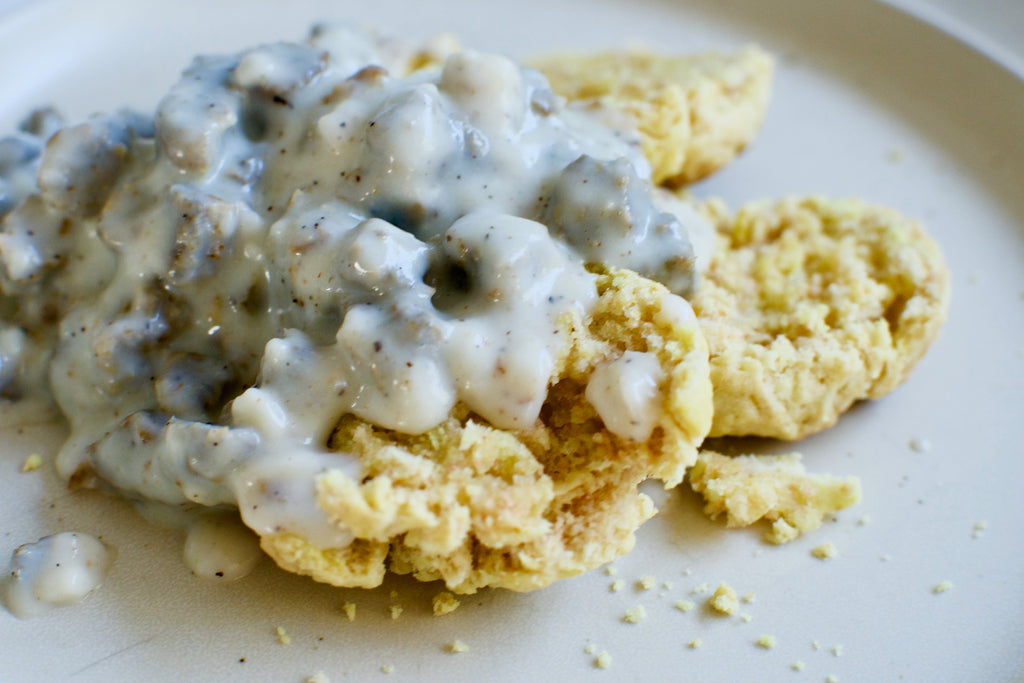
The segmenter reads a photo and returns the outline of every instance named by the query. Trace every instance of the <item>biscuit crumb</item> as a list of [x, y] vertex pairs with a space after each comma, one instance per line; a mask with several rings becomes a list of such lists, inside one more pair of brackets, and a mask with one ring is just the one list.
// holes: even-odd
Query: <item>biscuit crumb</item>
[[775, 646], [777, 641], [775, 637], [771, 635], [765, 634], [761, 635], [757, 642], [757, 645], [765, 649], [771, 649]]
[[748, 623], [752, 621], [753, 617], [748, 613], [742, 613], [741, 615], [740, 613], [740, 618], [744, 623]]
[[306, 678], [305, 683], [330, 683], [329, 678], [322, 672], [319, 671]]
[[656, 585], [656, 581], [654, 577], [649, 575], [644, 575], [637, 581], [636, 585], [639, 590], [648, 590], [652, 589]]
[[280, 626], [276, 628], [276, 633], [278, 637], [279, 642], [284, 645], [288, 645], [291, 643], [291, 639], [284, 628]]
[[812, 641], [812, 647], [815, 651], [820, 650], [821, 646], [819, 641]]
[[839, 683], [839, 678], [838, 676], [834, 674], [829, 674], [825, 679], [826, 683]]
[[805, 663], [799, 660], [792, 663], [791, 668], [795, 671], [801, 671], [805, 668]]
[[834, 544], [830, 542], [826, 542], [813, 548], [810, 553], [815, 557], [822, 560], [826, 560], [834, 558], [837, 554], [837, 550]]
[[687, 568], [683, 570], [682, 575], [685, 576], [690, 576], [694, 573], [693, 572], [691, 568]]
[[938, 594], [943, 593], [949, 590], [953, 587], [953, 583], [949, 580], [945, 580], [933, 587], [933, 593]]
[[42, 458], [38, 453], [33, 453], [26, 458], [20, 469], [20, 473], [28, 473], [36, 470], [40, 468], [42, 464]]
[[725, 514], [727, 528], [750, 526], [762, 518], [772, 524], [765, 537], [772, 544], [786, 543], [807, 532], [817, 529], [828, 516], [859, 501], [862, 496], [858, 478], [809, 474], [804, 467], [799, 453], [780, 455], [750, 455], [728, 456], [711, 451], [702, 451], [689, 474], [691, 488], [705, 498], [704, 513], [714, 518]]
[[621, 579], [615, 579], [609, 586], [610, 592], [618, 592], [623, 589], [625, 585], [625, 581]]
[[725, 582], [718, 586], [713, 595], [709, 598], [708, 603], [713, 610], [721, 614], [728, 615], [734, 614], [738, 607], [738, 602], [735, 590]]
[[590, 643], [583, 648], [584, 653], [588, 654], [592, 654], [596, 651], [596, 647], [594, 644]]
[[863, 515], [862, 517], [858, 519], [858, 523], [857, 521], [858, 526], [866, 526], [870, 521], [870, 517], [867, 515]]
[[403, 606], [397, 604], [393, 604], [388, 607], [389, 612], [392, 620], [397, 620], [400, 616], [404, 610]]
[[451, 613], [459, 607], [461, 603], [454, 595], [446, 591], [439, 593], [432, 598], [432, 608], [434, 616], [441, 616]]
[[689, 600], [680, 600], [675, 603], [675, 608], [685, 613], [691, 611], [695, 607], [695, 603]]
[[447, 646], [447, 651], [452, 654], [464, 653], [469, 651], [469, 646], [464, 642], [460, 640], [456, 639]]
[[691, 590], [691, 594], [701, 594], [706, 592], [710, 589], [707, 583], [702, 583], [697, 586]]
[[398, 594], [397, 590], [391, 590], [389, 593], [389, 598], [393, 600], [397, 598]]
[[611, 665], [612, 659], [611, 655], [607, 651], [602, 651], [594, 660], [594, 665], [598, 668], [603, 669], [607, 669]]
[[608, 576], [615, 576], [617, 573], [617, 568], [614, 566], [609, 565], [605, 569], [605, 574]]
[[880, 556], [880, 561], [884, 562], [888, 562], [891, 558], [891, 556], [887, 554], [882, 554], [884, 555]]
[[744, 595], [742, 599], [744, 603], [754, 603], [756, 600], [756, 593], [752, 591]]
[[987, 528], [988, 522], [983, 520], [975, 523], [973, 527], [972, 534], [972, 538], [976, 539], [981, 537]]
[[390, 664], [385, 664], [380, 667], [381, 672], [387, 674], [391, 674], [394, 670], [394, 666]]
[[695, 638], [688, 643], [688, 647], [691, 649], [695, 649], [699, 648], [702, 644], [702, 640], [699, 638]]
[[342, 605], [342, 609], [350, 622], [354, 621], [356, 617], [357, 607], [355, 603], [347, 602]]
[[920, 437], [913, 437], [908, 444], [910, 449], [915, 452], [920, 453], [926, 453], [930, 451], [932, 447], [931, 443], [928, 439]]
[[626, 623], [635, 624], [646, 618], [646, 610], [642, 605], [638, 605], [627, 610], [622, 620]]
[[673, 587], [673, 582], [669, 580], [667, 580], [662, 583], [662, 587], [666, 589], [667, 590], [671, 590]]
[[843, 652], [843, 645], [837, 643], [832, 649], [832, 654], [836, 657], [842, 656]]

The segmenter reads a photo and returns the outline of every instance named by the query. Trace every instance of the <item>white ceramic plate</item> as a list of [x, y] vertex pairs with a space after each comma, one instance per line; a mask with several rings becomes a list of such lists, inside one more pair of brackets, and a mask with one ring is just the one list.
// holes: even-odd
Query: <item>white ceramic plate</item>
[[[379, 591], [339, 590], [284, 573], [266, 562], [244, 581], [228, 586], [203, 584], [180, 564], [181, 534], [147, 524], [126, 504], [95, 492], [68, 493], [46, 468], [26, 475], [17, 471], [29, 452], [51, 456], [60, 436], [50, 427], [0, 433], [0, 556], [42, 535], [73, 529], [98, 534], [119, 550], [119, 559], [104, 586], [82, 604], [24, 623], [0, 612], [0, 680], [301, 680], [319, 670], [334, 680], [810, 680], [1004, 681], [1024, 678], [1024, 452], [1019, 435], [1024, 402], [1024, 82], [955, 39], [872, 0], [611, 1], [532, 0], [484, 5], [470, 0], [343, 2], [229, 0], [207, 10], [203, 0], [159, 4], [99, 0], [86, 2], [44, 2], [20, 11], [0, 26], [0, 131], [9, 131], [33, 105], [52, 102], [74, 117], [127, 104], [150, 109], [194, 53], [234, 50], [259, 41], [302, 38], [314, 19], [357, 18], [396, 33], [422, 38], [441, 30], [456, 32], [469, 46], [521, 56], [552, 49], [613, 47], [639, 42], [674, 52], [760, 43], [780, 55], [774, 101], [760, 138], [740, 160], [695, 190], [735, 202], [796, 192], [861, 196], [923, 219], [945, 250], [956, 288], [947, 328], [908, 383], [883, 401], [860, 406], [829, 431], [799, 445], [811, 470], [861, 476], [865, 500], [816, 533], [781, 548], [762, 544], [759, 530], [730, 532], [700, 515], [698, 499], [684, 491], [657, 495], [663, 512], [640, 530], [636, 551], [614, 564], [627, 589], [610, 594], [610, 577], [600, 570], [529, 595], [490, 590], [465, 598], [459, 611], [437, 619], [430, 614], [430, 598], [440, 587], [392, 577]], [[712, 616], [692, 589], [722, 581], [757, 598], [741, 607], [753, 620]], [[808, 551], [826, 540], [837, 544], [839, 557], [824, 563]], [[634, 605], [646, 606], [647, 620], [631, 626], [620, 619]], [[609, 670], [597, 670], [586, 645], [613, 656]], [[647, 592], [633, 588], [642, 574], [657, 577], [657, 587]], [[685, 614], [672, 607], [679, 599], [695, 599], [699, 608]], [[931, 441], [930, 452], [913, 452], [907, 445], [915, 437]], [[471, 650], [454, 656], [443, 649], [458, 638]], [[771, 651], [754, 645], [763, 633], [777, 637]], [[346, 600], [359, 605], [351, 624], [340, 609]], [[275, 627], [286, 628], [292, 644], [279, 644]], [[386, 610], [395, 602], [405, 607], [397, 621]], [[932, 588], [947, 579], [954, 588], [936, 595]], [[989, 522], [981, 537], [971, 538], [978, 521]]]

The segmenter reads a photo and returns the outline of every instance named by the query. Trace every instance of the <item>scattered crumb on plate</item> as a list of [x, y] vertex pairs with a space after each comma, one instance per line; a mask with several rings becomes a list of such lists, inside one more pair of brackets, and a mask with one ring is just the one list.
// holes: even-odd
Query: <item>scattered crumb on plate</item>
[[695, 602], [688, 600], [680, 600], [675, 603], [675, 608], [685, 613], [691, 611], [695, 606]]
[[635, 624], [646, 618], [646, 611], [643, 605], [638, 605], [627, 610], [622, 620], [626, 623]]
[[933, 593], [939, 594], [947, 591], [953, 588], [953, 583], [948, 580], [942, 580], [939, 584], [935, 585], [933, 589]]
[[811, 550], [811, 554], [815, 557], [819, 559], [825, 560], [834, 558], [837, 554], [837, 550], [835, 546], [832, 542], [826, 542], [815, 547]]
[[447, 646], [447, 651], [452, 654], [464, 653], [469, 651], [469, 646], [464, 642], [460, 640], [456, 639]]
[[721, 583], [709, 599], [708, 604], [710, 608], [719, 613], [725, 615], [731, 615], [738, 609], [738, 602], [736, 592], [731, 586], [726, 583]]
[[37, 453], [33, 453], [26, 458], [20, 469], [20, 473], [28, 473], [36, 470], [40, 468], [42, 464], [42, 457]]
[[607, 669], [611, 664], [612, 660], [612, 656], [606, 651], [602, 651], [594, 660], [594, 665], [598, 668], [603, 669]]
[[771, 649], [775, 646], [777, 641], [775, 637], [767, 634], [761, 635], [756, 644], [761, 647], [765, 649]]
[[459, 607], [461, 603], [451, 592], [444, 591], [439, 593], [432, 598], [432, 608], [434, 616], [441, 616], [451, 613]]
[[931, 451], [932, 445], [928, 439], [921, 437], [914, 437], [910, 439], [908, 446], [911, 450], [918, 453], [926, 453]]

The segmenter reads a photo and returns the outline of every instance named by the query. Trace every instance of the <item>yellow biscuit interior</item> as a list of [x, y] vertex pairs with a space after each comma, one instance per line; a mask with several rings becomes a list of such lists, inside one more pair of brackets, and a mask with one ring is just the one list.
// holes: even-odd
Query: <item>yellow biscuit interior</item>
[[703, 449], [689, 474], [691, 488], [705, 497], [705, 513], [712, 518], [726, 515], [726, 526], [732, 528], [749, 526], [762, 519], [770, 522], [771, 526], [765, 537], [771, 543], [786, 543], [805, 533], [817, 529], [826, 517], [859, 502], [861, 495], [860, 481], [855, 477], [841, 477], [806, 473], [800, 453], [780, 455], [749, 455], [729, 456]]
[[[358, 539], [345, 549], [321, 549], [290, 533], [262, 537], [262, 547], [285, 569], [339, 586], [378, 586], [387, 569], [423, 580], [442, 579], [453, 592], [469, 593], [487, 585], [523, 591], [535, 589], [610, 561], [633, 548], [635, 529], [655, 512], [651, 499], [636, 490], [640, 481], [654, 476], [670, 487], [680, 483], [711, 423], [711, 391], [706, 344], [698, 326], [662, 306], [668, 290], [629, 271], [608, 269], [598, 273], [599, 301], [586, 319], [574, 314], [561, 319], [567, 340], [538, 423], [531, 429], [513, 432], [494, 429], [459, 405], [444, 423], [418, 436], [399, 434], [348, 416], [333, 434], [330, 447], [357, 454], [363, 467], [359, 482], [338, 471], [326, 472], [317, 482], [318, 503], [336, 523], [350, 530]], [[654, 353], [665, 370], [662, 391], [663, 415], [647, 442], [629, 442], [609, 432], [584, 396], [588, 378], [598, 365], [618, 357], [626, 350]]]
[[532, 60], [530, 64], [544, 73], [557, 93], [569, 99], [606, 104], [626, 112], [641, 135], [644, 153], [652, 167], [652, 182], [676, 186], [702, 179], [731, 161], [749, 144], [760, 127], [769, 101], [774, 64], [772, 57], [758, 47], [750, 46], [730, 53], [708, 53], [690, 56], [668, 56], [647, 52], [600, 53], [590, 55], [557, 54]]
[[693, 303], [710, 346], [715, 413], [711, 436], [752, 435], [795, 440], [828, 427], [857, 400], [879, 398], [898, 386], [922, 357], [944, 322], [949, 299], [949, 275], [938, 247], [917, 223], [891, 210], [854, 200], [792, 198], [773, 203], [750, 204], [733, 216], [718, 202], [705, 206], [717, 224], [718, 242], [712, 260]]

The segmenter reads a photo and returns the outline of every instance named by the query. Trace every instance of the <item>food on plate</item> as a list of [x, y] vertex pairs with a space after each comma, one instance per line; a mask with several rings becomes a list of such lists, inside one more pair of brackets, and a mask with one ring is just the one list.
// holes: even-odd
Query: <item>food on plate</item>
[[[233, 508], [280, 567], [338, 586], [377, 587], [388, 570], [469, 594], [485, 586], [529, 591], [602, 564], [633, 548], [635, 530], [656, 511], [638, 486], [652, 477], [672, 488], [685, 478], [732, 527], [769, 519], [774, 543], [789, 540], [860, 498], [857, 480], [806, 475], [796, 455], [731, 458], [698, 449], [707, 434], [797, 438], [828, 426], [856, 400], [879, 397], [902, 381], [938, 331], [948, 301], [948, 279], [938, 250], [918, 226], [893, 213], [854, 201], [791, 200], [748, 207], [732, 218], [718, 202], [700, 204], [664, 188], [704, 177], [745, 148], [764, 118], [773, 61], [757, 48], [687, 59], [634, 54], [547, 58], [535, 62], [551, 79], [499, 56], [458, 49], [450, 38], [417, 47], [344, 26], [316, 28], [306, 44], [267, 44], [237, 54], [197, 58], [149, 116], [123, 110], [64, 127], [53, 112], [41, 111], [0, 149], [0, 398], [20, 401], [48, 385], [71, 430], [55, 464], [72, 486], [103, 485], [131, 497], [192, 511], [185, 561], [197, 575], [231, 581], [256, 564], [255, 539], [222, 509]], [[459, 603], [446, 592], [434, 613], [450, 612]], [[735, 594], [716, 597], [734, 611]]]
[[[317, 482], [317, 501], [332, 519], [343, 520], [357, 540], [344, 549], [323, 549], [293, 533], [263, 535], [263, 548], [284, 568], [336, 585], [378, 586], [386, 568], [424, 580], [442, 579], [454, 592], [471, 592], [484, 585], [527, 591], [607, 562], [632, 548], [634, 530], [654, 513], [653, 503], [636, 489], [641, 480], [653, 476], [672, 486], [679, 483], [710, 423], [711, 388], [707, 378], [706, 346], [684, 303], [661, 286], [627, 271], [612, 271], [598, 275], [599, 297], [589, 317], [568, 317], [559, 333], [568, 341], [537, 422], [525, 429], [499, 430], [482, 422], [463, 406], [458, 406], [442, 424], [416, 436], [381, 428], [352, 416], [343, 418], [331, 438], [332, 449], [357, 455], [362, 467], [363, 482], [336, 471], [322, 475]], [[652, 379], [645, 393], [633, 379], [636, 373]], [[595, 386], [602, 395], [590, 396]]]
[[770, 96], [774, 63], [771, 56], [757, 47], [751, 46], [733, 52], [675, 56], [644, 52], [580, 54], [556, 54], [530, 61], [547, 76], [554, 90], [574, 101], [612, 107], [625, 113], [641, 134], [644, 153], [652, 164], [652, 182], [676, 186], [700, 179], [726, 165], [749, 144], [761, 126]]
[[690, 486], [706, 500], [704, 512], [713, 518], [726, 515], [726, 526], [732, 528], [749, 526], [762, 519], [772, 524], [765, 537], [769, 542], [778, 544], [790, 541], [802, 534], [817, 529], [827, 517], [858, 502], [861, 496], [861, 487], [858, 478], [806, 473], [800, 454], [729, 456], [709, 450], [702, 450], [688, 474]]
[[[502, 57], [469, 51], [413, 50], [347, 27], [316, 29], [307, 44], [267, 44], [235, 55], [198, 57], [158, 105], [154, 117], [122, 111], [58, 129], [41, 153], [24, 153], [4, 178], [36, 173], [38, 189], [20, 190], [0, 229], [0, 312], [19, 352], [5, 355], [3, 390], [13, 397], [33, 385], [20, 379], [47, 366], [50, 388], [71, 429], [55, 465], [72, 486], [107, 485], [131, 497], [187, 508], [234, 506], [280, 566], [338, 585], [378, 586], [387, 567], [467, 593], [485, 585], [530, 590], [605, 562], [632, 547], [634, 529], [655, 511], [636, 485], [653, 476], [670, 486], [680, 483], [712, 421], [707, 348], [688, 302], [708, 255], [689, 234], [712, 232], [698, 211], [649, 183], [650, 169], [631, 133], [609, 127], [601, 106], [566, 104], [539, 74]], [[242, 541], [238, 551], [211, 564], [189, 562], [199, 574], [244, 573], [250, 558]]]
[[732, 216], [720, 202], [705, 205], [717, 228], [717, 245], [698, 294], [692, 300], [710, 347], [715, 409], [711, 436], [756, 435], [795, 440], [831, 426], [855, 401], [880, 398], [900, 385], [924, 354], [944, 322], [950, 294], [949, 275], [938, 247], [919, 225], [893, 211], [856, 200], [830, 200], [812, 197], [751, 204]]

